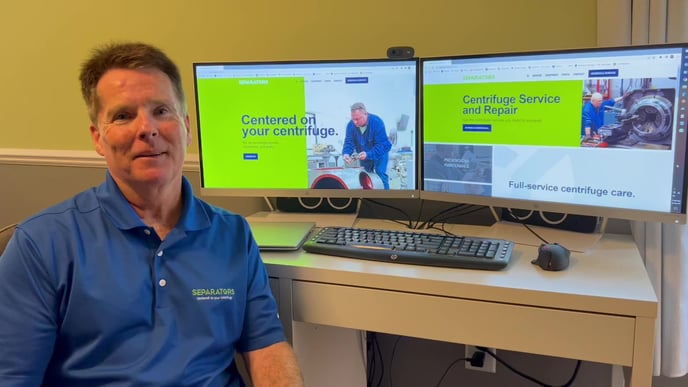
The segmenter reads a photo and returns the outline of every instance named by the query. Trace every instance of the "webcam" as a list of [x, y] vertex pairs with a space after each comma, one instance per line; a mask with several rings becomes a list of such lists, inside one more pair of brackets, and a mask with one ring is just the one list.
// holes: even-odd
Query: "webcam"
[[413, 58], [415, 53], [414, 49], [409, 46], [398, 46], [394, 47], [387, 48], [387, 57], [391, 59], [406, 59]]

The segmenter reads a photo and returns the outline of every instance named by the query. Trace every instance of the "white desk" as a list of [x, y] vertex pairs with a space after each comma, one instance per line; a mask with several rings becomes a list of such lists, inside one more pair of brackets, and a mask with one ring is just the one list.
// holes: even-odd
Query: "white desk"
[[[500, 272], [427, 267], [359, 260], [298, 252], [288, 253], [263, 252], [269, 274], [278, 284], [281, 315], [289, 334], [293, 321], [393, 334], [598, 362], [632, 367], [630, 387], [650, 387], [652, 378], [654, 329], [658, 306], [656, 297], [636, 247], [629, 235], [605, 235], [586, 253], [572, 253], [569, 269], [561, 272], [546, 272], [529, 263], [536, 253], [536, 247], [517, 245], [508, 268]], [[453, 226], [452, 232], [480, 236], [487, 228], [475, 226]], [[357, 226], [395, 228], [394, 223], [362, 219]]]

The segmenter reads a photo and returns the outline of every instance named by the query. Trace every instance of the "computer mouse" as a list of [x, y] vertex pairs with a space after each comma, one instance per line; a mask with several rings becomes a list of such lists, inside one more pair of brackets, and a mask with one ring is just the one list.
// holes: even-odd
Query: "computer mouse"
[[538, 250], [538, 257], [530, 262], [539, 266], [543, 269], [550, 271], [558, 271], [566, 269], [569, 265], [570, 251], [563, 246], [557, 243], [548, 243], [544, 244], [541, 244]]

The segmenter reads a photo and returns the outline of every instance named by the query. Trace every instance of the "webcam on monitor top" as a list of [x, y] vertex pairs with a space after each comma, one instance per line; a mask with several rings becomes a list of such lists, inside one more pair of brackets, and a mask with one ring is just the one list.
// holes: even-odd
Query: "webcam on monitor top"
[[406, 59], [413, 58], [415, 53], [413, 47], [407, 46], [397, 46], [393, 47], [389, 47], [387, 50], [387, 57], [391, 59]]

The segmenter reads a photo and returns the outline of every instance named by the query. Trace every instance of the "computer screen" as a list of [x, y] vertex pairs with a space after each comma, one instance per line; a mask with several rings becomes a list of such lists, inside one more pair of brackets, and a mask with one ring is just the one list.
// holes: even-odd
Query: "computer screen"
[[367, 60], [292, 61], [288, 62], [194, 63], [194, 79], [200, 154], [202, 193], [212, 195], [286, 197], [340, 197], [415, 198], [419, 193], [418, 158], [419, 60], [372, 59]]
[[686, 223], [686, 117], [688, 77], [688, 45], [684, 44], [660, 45], [478, 55], [422, 59], [422, 177], [421, 198], [484, 205], [505, 208], [547, 211], [625, 219], [648, 220], [675, 223]]

